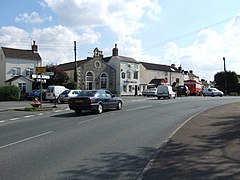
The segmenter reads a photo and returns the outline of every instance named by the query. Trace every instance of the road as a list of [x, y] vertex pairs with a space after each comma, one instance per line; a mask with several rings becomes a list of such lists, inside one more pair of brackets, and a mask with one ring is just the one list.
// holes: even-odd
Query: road
[[85, 113], [82, 115], [77, 115], [72, 111], [65, 109], [61, 111], [47, 112], [27, 112], [5, 111], [1, 112], [0, 125], [0, 175], [1, 179], [83, 179], [135, 179], [147, 164], [153, 155], [157, 150], [179, 126], [189, 118], [204, 110], [224, 104], [235, 102], [239, 102], [240, 97], [185, 97], [168, 100], [158, 100], [154, 98], [137, 97], [132, 99], [124, 98], [124, 105], [122, 110], [118, 111], [107, 111], [100, 115], [89, 113]]

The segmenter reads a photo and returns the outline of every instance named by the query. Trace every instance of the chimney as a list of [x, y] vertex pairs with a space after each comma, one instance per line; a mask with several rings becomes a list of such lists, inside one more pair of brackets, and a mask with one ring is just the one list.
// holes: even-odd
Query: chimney
[[35, 40], [33, 40], [32, 51], [35, 53], [39, 52], [38, 51], [38, 47], [35, 43]]
[[118, 51], [117, 44], [115, 44], [115, 46], [112, 50], [112, 56], [118, 56]]
[[178, 68], [178, 69], [181, 73], [182, 69], [181, 64]]

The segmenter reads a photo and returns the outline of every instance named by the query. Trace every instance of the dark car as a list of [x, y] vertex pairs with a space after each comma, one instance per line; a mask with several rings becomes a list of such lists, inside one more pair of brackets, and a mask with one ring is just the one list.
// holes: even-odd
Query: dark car
[[187, 86], [183, 85], [179, 85], [181, 86], [177, 86], [176, 89], [177, 96], [182, 96], [183, 95], [187, 97], [188, 95], [189, 97], [190, 92]]
[[[31, 91], [33, 92], [27, 93], [26, 92], [25, 97], [29, 100], [34, 100], [36, 98], [40, 99], [41, 92], [40, 94], [41, 90], [39, 89], [35, 90]], [[42, 100], [45, 100], [46, 98], [46, 94], [47, 90], [46, 89], [42, 89]]]
[[109, 91], [107, 90], [82, 90], [77, 96], [69, 99], [69, 108], [79, 114], [84, 110], [88, 110], [96, 112], [100, 114], [104, 111], [103, 110], [111, 109], [115, 109], [120, 110], [122, 107], [123, 102], [121, 98], [114, 95]]

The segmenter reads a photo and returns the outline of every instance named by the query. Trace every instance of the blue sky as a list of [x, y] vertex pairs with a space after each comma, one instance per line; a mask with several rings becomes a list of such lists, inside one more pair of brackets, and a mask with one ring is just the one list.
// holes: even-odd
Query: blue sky
[[0, 8], [2, 16], [0, 19], [0, 46], [29, 49], [31, 45], [31, 41], [35, 40], [39, 48], [39, 52], [43, 60], [43, 65], [52, 64], [59, 64], [72, 61], [74, 60], [73, 42], [77, 40], [77, 55], [78, 59], [84, 59], [89, 56], [92, 56], [92, 51], [96, 47], [103, 51], [104, 56], [110, 56], [115, 43], [118, 43], [119, 55], [134, 57], [136, 60], [154, 63], [169, 64], [175, 63], [177, 66], [181, 65], [184, 70], [191, 70], [201, 78], [210, 81], [214, 80], [214, 74], [223, 70], [223, 57], [225, 57], [227, 69], [240, 74], [240, 70], [239, 66], [240, 60], [240, 0], [231, 1], [227, 0], [203, 0], [199, 1], [185, 0], [94, 0], [23, 0], [20, 4], [18, 0], [9, 0], [1, 4]]

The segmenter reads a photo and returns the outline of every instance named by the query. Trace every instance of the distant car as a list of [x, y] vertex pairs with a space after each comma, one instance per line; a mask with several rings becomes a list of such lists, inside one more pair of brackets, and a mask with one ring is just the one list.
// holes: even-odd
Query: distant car
[[68, 102], [70, 98], [75, 97], [79, 94], [81, 90], [66, 90], [64, 91], [59, 95], [58, 100], [60, 103], [64, 103]]
[[144, 90], [142, 93], [143, 97], [144, 96], [151, 97], [149, 96], [155, 97], [157, 94], [157, 88], [151, 88]]
[[177, 86], [176, 89], [177, 96], [182, 96], [183, 95], [187, 97], [188, 95], [189, 97], [190, 92], [187, 86], [183, 85], [179, 85], [181, 86]]
[[115, 109], [119, 110], [122, 109], [123, 101], [120, 97], [117, 97], [107, 90], [82, 90], [76, 97], [72, 98], [69, 99], [69, 107], [70, 109], [75, 111], [75, 113], [79, 114], [83, 112], [81, 111], [88, 110], [93, 111], [99, 113], [100, 115], [103, 111], [104, 110], [111, 109]]
[[[27, 93], [25, 95], [26, 99], [30, 100], [34, 100], [35, 98], [39, 98], [37, 99], [40, 100], [41, 92], [41, 90], [40, 89], [36, 89], [36, 90], [31, 91], [33, 92]], [[47, 90], [46, 89], [42, 89], [42, 100], [45, 100], [46, 98], [46, 94]]]
[[203, 91], [203, 96], [214, 96], [212, 97], [217, 96], [218, 96], [222, 97], [224, 94], [224, 93], [216, 88], [204, 88]]
[[174, 98], [175, 100], [176, 96], [176, 93], [173, 91], [172, 86], [166, 85], [159, 85], [157, 88], [157, 98], [159, 99], [163, 98], [168, 99]]
[[59, 102], [58, 99], [59, 96], [63, 91], [68, 90], [68, 89], [63, 86], [55, 85], [52, 85], [48, 86], [46, 94], [46, 100], [50, 100], [48, 101], [52, 102], [56, 100]]

